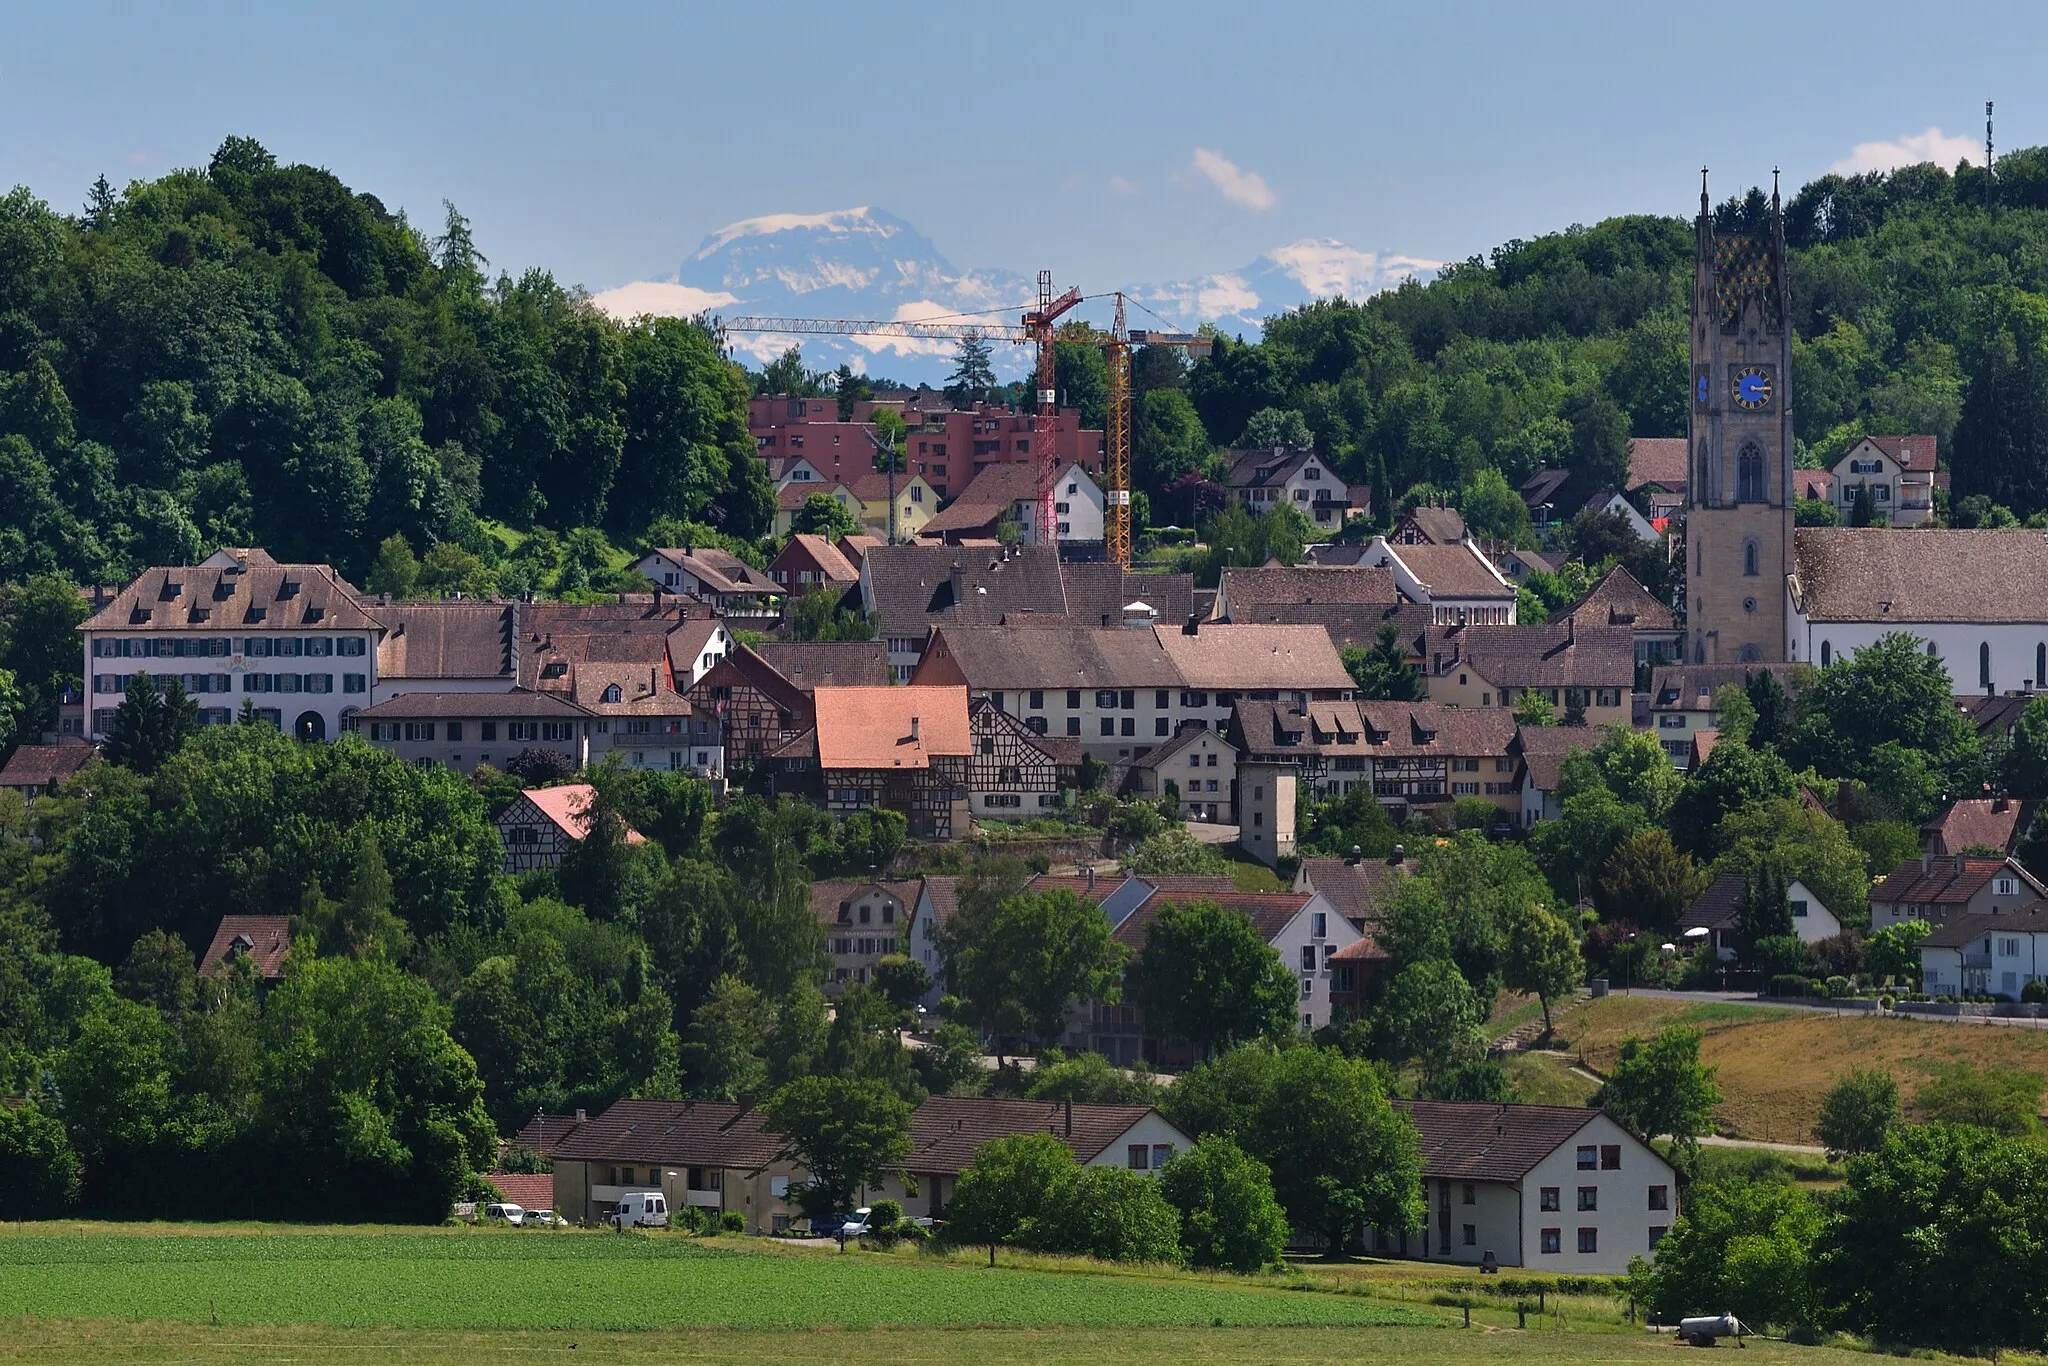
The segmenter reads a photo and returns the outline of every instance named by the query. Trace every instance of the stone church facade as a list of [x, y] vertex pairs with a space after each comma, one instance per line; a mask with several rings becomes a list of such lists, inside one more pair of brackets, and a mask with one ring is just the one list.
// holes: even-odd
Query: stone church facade
[[1790, 300], [1783, 224], [1775, 179], [1767, 221], [1759, 232], [1717, 232], [1703, 172], [1692, 305], [1690, 422], [1691, 472], [1686, 523], [1688, 642], [1693, 663], [1783, 662], [1788, 638], [1786, 587], [1794, 518]]

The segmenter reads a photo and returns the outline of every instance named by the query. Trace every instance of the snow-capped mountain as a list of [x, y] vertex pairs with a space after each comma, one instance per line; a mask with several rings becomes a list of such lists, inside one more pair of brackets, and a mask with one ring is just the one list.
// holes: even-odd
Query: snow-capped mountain
[[[1017, 271], [958, 269], [915, 226], [880, 208], [862, 207], [814, 214], [777, 214], [738, 221], [708, 236], [669, 281], [639, 281], [596, 295], [596, 303], [617, 315], [718, 313], [817, 318], [913, 320], [982, 316], [993, 322], [1016, 323], [1018, 310], [1035, 295], [1034, 279]], [[1439, 262], [1360, 251], [1332, 239], [1318, 237], [1275, 248], [1244, 267], [1184, 281], [1128, 286], [1132, 327], [1167, 325], [1188, 331], [1207, 321], [1229, 334], [1257, 335], [1265, 317], [1322, 296], [1363, 297], [1413, 276], [1427, 276]], [[841, 364], [907, 381], [940, 381], [950, 368], [951, 342], [881, 337], [805, 336], [801, 340], [808, 365], [824, 370]], [[797, 337], [736, 332], [729, 337], [736, 353], [757, 363], [777, 355]], [[1015, 348], [998, 348], [994, 358], [1004, 374], [1021, 374], [1027, 358]], [[1081, 315], [1106, 326], [1109, 310], [1089, 304]]]

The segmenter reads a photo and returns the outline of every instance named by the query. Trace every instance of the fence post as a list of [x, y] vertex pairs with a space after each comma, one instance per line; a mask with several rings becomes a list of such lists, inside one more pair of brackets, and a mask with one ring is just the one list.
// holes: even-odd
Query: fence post
[[1470, 1312], [1470, 1304], [1466, 1303], [1463, 1307], [1463, 1327], [1469, 1329], [1471, 1325]]

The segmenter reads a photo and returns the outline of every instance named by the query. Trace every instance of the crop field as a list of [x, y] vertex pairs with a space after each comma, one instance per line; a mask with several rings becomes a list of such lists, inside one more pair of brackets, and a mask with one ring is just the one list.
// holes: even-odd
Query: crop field
[[947, 1260], [697, 1242], [681, 1235], [493, 1230], [394, 1231], [367, 1233], [169, 1233], [153, 1236], [117, 1232], [0, 1234], [0, 1317], [105, 1318], [238, 1325], [323, 1325], [371, 1328], [502, 1330], [551, 1329], [632, 1330], [694, 1326], [861, 1329], [885, 1325], [1057, 1325], [1089, 1327], [1435, 1324], [1441, 1318], [1352, 1296], [1303, 1293], [1223, 1278], [1129, 1276], [979, 1267]]
[[1603, 1074], [1612, 1066], [1620, 1044], [1630, 1033], [1647, 1036], [1668, 1023], [1682, 1023], [1704, 1030], [1703, 1060], [1716, 1065], [1724, 1100], [1715, 1114], [1722, 1133], [1758, 1141], [1810, 1143], [1822, 1096], [1829, 1085], [1856, 1065], [1887, 1070], [1898, 1082], [1910, 1117], [1915, 1088], [1944, 1066], [1961, 1063], [2048, 1072], [2048, 1030], [1861, 1016], [1719, 1003], [1696, 1004], [1660, 998], [1610, 996], [1573, 1007], [1557, 1023], [1559, 1046], [1578, 1054]]

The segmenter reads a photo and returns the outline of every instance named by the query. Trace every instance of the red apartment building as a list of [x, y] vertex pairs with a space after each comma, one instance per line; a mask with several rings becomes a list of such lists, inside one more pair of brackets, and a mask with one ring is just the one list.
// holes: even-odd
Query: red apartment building
[[[762, 458], [771, 461], [805, 458], [825, 481], [852, 482], [853, 476], [872, 471], [874, 452], [865, 425], [877, 407], [891, 407], [903, 416], [907, 426], [905, 472], [921, 475], [942, 499], [964, 489], [981, 470], [994, 463], [1037, 460], [1043, 453], [1033, 449], [1033, 416], [1001, 405], [981, 404], [957, 411], [939, 394], [930, 398], [863, 400], [855, 404], [852, 422], [839, 422], [836, 398], [756, 397], [750, 401], [749, 426]], [[1062, 462], [1074, 460], [1099, 477], [1104, 461], [1104, 431], [1082, 427], [1078, 409], [1062, 408], [1055, 420], [1053, 442]]]

